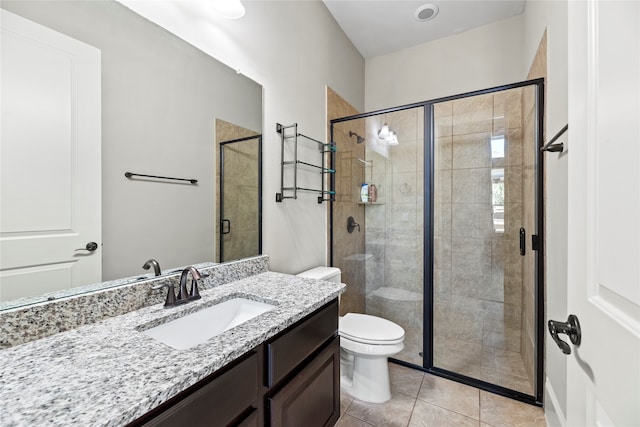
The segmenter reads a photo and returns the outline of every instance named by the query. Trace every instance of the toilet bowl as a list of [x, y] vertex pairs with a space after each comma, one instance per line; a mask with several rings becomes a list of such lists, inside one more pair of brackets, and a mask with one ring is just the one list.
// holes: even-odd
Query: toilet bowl
[[[341, 388], [356, 399], [372, 403], [380, 403], [388, 401], [391, 397], [388, 364], [388, 358], [400, 352], [404, 347], [404, 331], [402, 327], [388, 320], [376, 316], [354, 313], [349, 313], [339, 318], [339, 329], [341, 352]], [[333, 267], [317, 267], [299, 274], [298, 276], [335, 282], [341, 282], [341, 274], [340, 269]]]

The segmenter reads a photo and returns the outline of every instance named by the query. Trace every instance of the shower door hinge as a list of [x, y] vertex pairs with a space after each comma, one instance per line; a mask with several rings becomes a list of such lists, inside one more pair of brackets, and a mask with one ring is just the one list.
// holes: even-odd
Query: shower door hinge
[[532, 250], [538, 251], [539, 249], [539, 236], [534, 234], [533, 236], [532, 234]]

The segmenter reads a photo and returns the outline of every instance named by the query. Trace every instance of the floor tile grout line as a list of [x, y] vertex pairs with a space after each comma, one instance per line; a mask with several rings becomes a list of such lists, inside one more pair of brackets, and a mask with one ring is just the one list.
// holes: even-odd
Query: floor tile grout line
[[476, 421], [480, 421], [480, 417], [478, 414], [478, 419], [472, 417], [457, 410], [449, 408], [436, 404], [436, 403], [417, 398], [416, 400], [420, 400], [422, 402], [445, 410], [451, 412], [461, 415], [474, 420]]
[[418, 400], [417, 397], [413, 399], [413, 405], [410, 413], [409, 418], [407, 422], [407, 427], [408, 427], [411, 425], [411, 421], [413, 417], [417, 401]]
[[[418, 396], [415, 398], [420, 401], [440, 408], [466, 417], [480, 422], [480, 415], [481, 409], [480, 396], [481, 394], [479, 389], [470, 386], [466, 386], [474, 389], [474, 391], [478, 393], [478, 418], [476, 419], [455, 409], [447, 408], [436, 403], [425, 400], [420, 398], [420, 393], [419, 391]], [[420, 389], [421, 390], [427, 376], [432, 374], [424, 374]], [[445, 379], [447, 381], [451, 381], [446, 379]], [[460, 383], [455, 383], [458, 384]]]

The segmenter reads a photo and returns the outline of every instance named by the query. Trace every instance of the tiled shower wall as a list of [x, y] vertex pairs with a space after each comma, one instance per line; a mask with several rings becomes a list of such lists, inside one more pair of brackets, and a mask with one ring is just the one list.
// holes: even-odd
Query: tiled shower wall
[[[349, 312], [360, 313], [365, 313], [365, 291], [364, 287], [365, 267], [365, 223], [364, 206], [358, 204], [357, 194], [364, 179], [364, 172], [357, 159], [365, 156], [365, 143], [357, 144], [355, 137], [350, 137], [348, 132], [352, 131], [364, 136], [364, 126], [362, 121], [356, 120], [335, 124], [334, 129], [333, 140], [336, 144], [337, 149], [336, 154], [335, 176], [336, 200], [333, 205], [333, 265], [341, 269], [343, 282], [347, 285], [346, 291], [342, 294], [340, 302], [340, 316]], [[327, 109], [328, 120], [356, 115], [358, 111], [332, 90], [327, 88]], [[355, 221], [360, 224], [360, 228], [351, 233], [347, 232], [347, 220], [349, 216], [353, 216]]]
[[[232, 144], [225, 149], [225, 216], [232, 222], [232, 232], [222, 236], [224, 240], [224, 255], [225, 261], [259, 255], [258, 180], [258, 139]], [[250, 136], [258, 135], [258, 133], [220, 119], [216, 119], [216, 137], [217, 153], [219, 153], [219, 143]], [[216, 260], [220, 261], [219, 246], [220, 226], [219, 209], [216, 209], [216, 241], [211, 243], [216, 247]], [[219, 159], [216, 165], [216, 192], [220, 190], [220, 166]], [[218, 207], [220, 194], [216, 198]]]
[[[366, 133], [367, 145], [366, 160], [370, 165], [362, 164], [367, 182], [375, 184], [378, 189], [378, 201], [365, 205], [366, 231], [366, 313], [394, 321], [405, 329], [404, 349], [396, 358], [422, 365], [423, 331], [423, 210], [424, 176], [423, 172], [424, 152], [424, 109], [420, 107], [377, 116], [366, 119]], [[396, 133], [399, 144], [392, 147], [378, 138], [377, 133], [384, 122]]]

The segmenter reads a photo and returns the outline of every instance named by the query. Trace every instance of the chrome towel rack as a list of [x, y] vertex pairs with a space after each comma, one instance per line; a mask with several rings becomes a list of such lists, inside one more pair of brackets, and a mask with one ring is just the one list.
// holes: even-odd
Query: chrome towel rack
[[546, 144], [542, 147], [540, 149], [541, 152], [563, 152], [564, 148], [564, 143], [560, 142], [559, 144], [554, 142], [559, 139], [561, 135], [565, 133], [568, 129], [568, 123]]
[[142, 177], [150, 178], [163, 179], [169, 180], [186, 181], [190, 182], [192, 184], [197, 184], [198, 180], [196, 179], [175, 178], [171, 177], [158, 176], [142, 174], [135, 173], [129, 172], [125, 172], [124, 176], [130, 179], [135, 176]]

